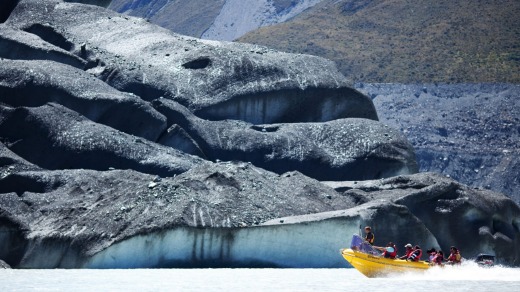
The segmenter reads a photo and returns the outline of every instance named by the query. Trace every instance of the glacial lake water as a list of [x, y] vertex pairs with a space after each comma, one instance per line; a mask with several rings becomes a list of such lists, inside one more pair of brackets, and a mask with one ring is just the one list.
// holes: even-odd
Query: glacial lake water
[[278, 291], [415, 291], [520, 291], [520, 269], [499, 267], [485, 269], [472, 265], [457, 268], [431, 269], [423, 274], [396, 275], [389, 278], [370, 279], [363, 276], [354, 269], [148, 269], [114, 270], [0, 270], [0, 291], [155, 291]]

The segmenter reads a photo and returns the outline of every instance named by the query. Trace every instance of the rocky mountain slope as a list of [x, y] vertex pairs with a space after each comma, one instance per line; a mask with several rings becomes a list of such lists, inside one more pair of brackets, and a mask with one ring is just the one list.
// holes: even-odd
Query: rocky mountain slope
[[520, 143], [520, 86], [505, 84], [432, 84], [410, 85], [388, 84], [357, 84], [356, 88], [372, 97], [382, 121], [402, 131], [414, 146], [421, 171], [432, 171], [442, 173], [471, 186], [490, 189], [507, 194], [520, 204]]
[[356, 81], [372, 83], [377, 82], [406, 83], [457, 82], [520, 82], [520, 26], [515, 24], [520, 12], [520, 2], [512, 0], [506, 1], [455, 1], [443, 0], [439, 1], [393, 0], [324, 0], [304, 13], [284, 23], [267, 27], [251, 32], [239, 39], [243, 42], [259, 44], [289, 52], [311, 54], [325, 57], [336, 62], [341, 72]]
[[210, 27], [224, 5], [225, 0], [217, 0], [213, 1], [199, 0], [186, 1], [182, 0], [167, 1], [163, 0], [112, 0], [109, 8], [115, 11], [129, 15], [143, 18], [148, 20], [153, 23], [169, 29], [180, 34], [199, 37]]
[[178, 33], [215, 40], [232, 40], [263, 45], [287, 52], [311, 54], [328, 58], [336, 62], [343, 74], [359, 82], [425, 83], [438, 82], [507, 82], [518, 83], [520, 79], [520, 46], [519, 40], [520, 30], [516, 22], [520, 9], [518, 1], [433, 1], [389, 0], [260, 0], [250, 1], [228, 0], [207, 1], [193, 0], [189, 1], [181, 0], [170, 1], [162, 0], [113, 0], [109, 7], [115, 11], [144, 18]]
[[257, 28], [286, 21], [318, 3], [323, 0], [257, 0], [253, 1], [233, 0], [217, 0], [213, 1], [197, 0], [176, 0], [172, 1], [160, 0], [113, 0], [109, 7], [118, 12], [147, 19], [156, 24], [182, 34], [214, 40], [233, 40]]
[[[332, 62], [315, 56], [286, 54], [254, 45], [207, 41], [179, 35], [149, 23], [96, 6], [56, 0], [13, 0], [4, 23], [0, 25], [0, 49], [0, 66], [0, 258], [14, 268], [234, 267], [338, 267], [347, 265], [338, 253], [361, 224], [372, 224], [378, 231], [378, 244], [391, 240], [403, 245], [405, 240], [445, 249], [451, 244], [464, 246], [467, 258], [479, 252], [495, 253], [502, 263], [520, 265], [519, 245], [520, 235], [520, 206], [503, 195], [484, 190], [474, 190], [445, 177], [430, 173], [418, 174], [414, 150], [402, 134], [379, 121], [372, 99], [351, 87]], [[314, 250], [316, 257], [301, 257]], [[460, 224], [447, 227], [447, 221]], [[464, 227], [469, 233], [456, 232]]]

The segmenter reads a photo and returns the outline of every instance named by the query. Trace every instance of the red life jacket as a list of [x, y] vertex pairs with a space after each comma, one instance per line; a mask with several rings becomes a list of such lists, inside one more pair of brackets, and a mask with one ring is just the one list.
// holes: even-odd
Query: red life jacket
[[437, 253], [433, 259], [432, 262], [437, 264], [441, 265], [443, 260], [443, 256], [441, 254]]
[[451, 253], [449, 257], [448, 256], [448, 261], [455, 263], [460, 263], [461, 261], [461, 257], [459, 252], [454, 252], [456, 253]]
[[397, 253], [398, 251], [396, 246], [394, 245], [393, 244], [394, 252], [390, 253], [390, 258], [395, 259], [397, 255]]
[[394, 251], [390, 253], [389, 252], [385, 250], [383, 254], [383, 256], [388, 258], [395, 259], [397, 255], [397, 249], [395, 245], [391, 246], [393, 247]]
[[422, 250], [420, 249], [415, 249], [411, 255], [410, 255], [409, 259], [413, 261], [419, 261], [422, 255]]

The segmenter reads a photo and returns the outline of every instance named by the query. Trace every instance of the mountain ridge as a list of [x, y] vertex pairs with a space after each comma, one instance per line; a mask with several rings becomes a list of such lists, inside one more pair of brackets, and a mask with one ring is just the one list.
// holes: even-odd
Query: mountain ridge
[[264, 26], [282, 22], [295, 16], [323, 0], [257, 0], [253, 1], [233, 0], [217, 0], [213, 1], [197, 0], [184, 1], [180, 0], [112, 0], [109, 8], [118, 12], [140, 17], [147, 19], [154, 23], [179, 33], [205, 39], [231, 41], [254, 29]]
[[258, 29], [243, 36], [238, 41], [258, 44], [293, 53], [306, 53], [325, 57], [336, 62], [342, 73], [356, 81], [374, 83], [389, 82], [396, 83], [447, 82], [451, 83], [470, 82], [497, 82], [520, 83], [520, 27], [514, 24], [520, 12], [520, 1], [443, 1], [379, 0], [375, 1], [357, 0], [324, 0], [312, 8], [284, 23]]

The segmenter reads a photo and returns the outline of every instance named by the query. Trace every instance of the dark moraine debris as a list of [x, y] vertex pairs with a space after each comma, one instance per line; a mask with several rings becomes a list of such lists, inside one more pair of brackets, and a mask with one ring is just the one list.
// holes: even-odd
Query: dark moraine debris
[[85, 116], [95, 122], [107, 125], [121, 131], [155, 141], [166, 128], [166, 118], [156, 111], [146, 102], [134, 95], [120, 92], [100, 80], [81, 70], [65, 65], [49, 61], [32, 61], [10, 60], [0, 60], [0, 101], [11, 106], [21, 106], [34, 107], [43, 105], [49, 102], [58, 103]]
[[0, 260], [0, 269], [11, 269], [11, 266], [4, 261], [2, 260]]
[[24, 171], [33, 170], [37, 170], [40, 168], [20, 157], [14, 153], [2, 143], [0, 143], [0, 176], [5, 176], [10, 173]]
[[38, 107], [29, 108], [25, 107], [12, 108], [5, 106], [0, 106], [0, 136], [7, 147], [19, 156], [32, 163], [46, 169], [70, 169], [83, 168], [99, 170], [106, 170], [112, 167], [118, 169], [132, 169], [143, 172], [163, 176], [172, 176], [186, 171], [198, 164], [203, 163], [202, 159], [153, 143], [141, 138], [123, 133], [106, 126], [95, 123], [72, 111], [62, 106], [54, 104], [48, 104]]
[[[418, 168], [416, 163], [414, 150], [401, 133], [376, 121], [365, 119], [342, 119], [321, 123], [301, 123], [258, 125], [253, 125], [245, 122], [229, 120], [223, 121], [209, 121], [198, 118], [182, 105], [166, 99], [160, 99], [153, 102], [154, 107], [168, 118], [168, 125], [174, 125], [183, 129], [196, 149], [200, 149], [205, 158], [212, 160], [233, 160], [248, 161], [259, 167], [279, 173], [295, 170], [319, 180], [354, 180], [375, 179], [404, 174], [416, 173]], [[177, 135], [167, 135], [158, 142], [175, 147], [174, 142], [181, 140]]]
[[208, 57], [201, 57], [194, 60], [189, 61], [181, 65], [185, 68], [188, 69], [202, 69], [206, 68], [211, 65], [211, 59]]
[[[22, 242], [18, 245], [24, 247], [18, 258], [9, 259], [12, 266], [22, 268], [55, 268], [100, 267], [110, 265], [120, 267], [144, 266], [138, 263], [145, 257], [153, 257], [156, 251], [136, 245], [132, 248], [134, 256], [113, 258], [111, 262], [101, 262], [95, 257], [116, 244], [158, 232], [165, 234], [170, 230], [210, 231], [228, 233], [249, 226], [254, 226], [278, 217], [349, 208], [355, 205], [353, 201], [330, 188], [298, 173], [292, 173], [281, 176], [255, 167], [247, 163], [210, 163], [195, 167], [186, 173], [172, 178], [158, 179], [154, 176], [127, 170], [99, 171], [85, 170], [35, 171], [14, 173], [0, 179], [0, 228], [9, 229], [13, 236], [22, 234]], [[171, 249], [185, 257], [192, 257], [199, 240], [192, 238], [180, 245], [172, 242]], [[22, 192], [14, 188], [13, 181], [24, 181], [28, 189]], [[175, 266], [175, 260], [169, 263], [152, 263], [157, 267]], [[0, 241], [11, 249], [13, 240], [8, 242]], [[5, 258], [4, 249], [0, 249], [0, 257]], [[239, 259], [237, 263], [245, 263], [248, 259]], [[9, 224], [5, 222], [17, 222], [17, 226]], [[213, 244], [209, 238], [204, 244]], [[217, 264], [226, 265], [225, 261]]]
[[2, 9], [0, 9], [0, 23], [2, 23], [6, 21], [16, 6], [18, 4], [19, 0], [3, 0], [2, 5]]
[[[14, 153], [2, 143], [0, 143], [0, 179], [3, 179], [13, 174], [26, 171], [38, 171], [42, 170], [42, 169], [20, 157]], [[10, 188], [9, 186], [10, 191], [21, 193], [28, 191], [32, 191], [36, 189], [40, 190], [44, 189], [40, 186], [42, 185], [33, 184], [32, 183], [30, 187], [25, 181], [21, 180], [22, 181], [12, 181]], [[0, 200], [3, 198], [4, 194], [0, 191]], [[5, 209], [4, 212], [12, 212], [12, 210]], [[2, 227], [0, 227], [0, 239], [2, 234]], [[0, 258], [8, 259], [6, 258], [0, 254]], [[6, 255], [13, 253], [14, 252], [7, 252]], [[0, 248], [0, 250], [6, 250], [8, 249]], [[0, 240], [0, 246], [2, 245], [2, 241]], [[7, 223], [6, 223], [8, 225], [12, 225]], [[5, 241], [7, 242], [7, 238]]]
[[506, 194], [520, 204], [520, 123], [520, 84], [500, 84], [488, 83], [466, 84], [358, 84], [358, 88], [366, 94], [376, 96], [374, 99], [381, 121], [403, 131], [416, 151], [421, 172], [437, 172], [447, 175], [460, 182], [475, 187], [481, 187]]
[[47, 42], [35, 35], [22, 30], [14, 29], [4, 24], [0, 24], [0, 58], [24, 60], [49, 60], [73, 66], [82, 70], [87, 64], [87, 62], [79, 57], [59, 47], [53, 45]]
[[102, 7], [108, 7], [113, 0], [64, 0], [64, 2], [80, 3], [83, 4], [94, 5]]
[[252, 45], [206, 41], [179, 35], [151, 24], [142, 19], [125, 16], [96, 6], [67, 3], [50, 0], [21, 0], [6, 23], [9, 27], [30, 32], [55, 45], [79, 55], [84, 55], [85, 61], [100, 60], [87, 71], [119, 90], [131, 92], [148, 101], [162, 97], [174, 99], [202, 117], [211, 120], [231, 119], [242, 120], [257, 124], [287, 122], [319, 122], [342, 118], [365, 118], [377, 120], [377, 115], [371, 100], [351, 87], [332, 62], [318, 57], [283, 53]]

